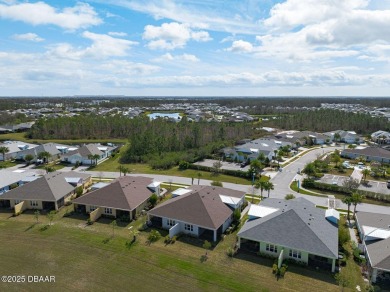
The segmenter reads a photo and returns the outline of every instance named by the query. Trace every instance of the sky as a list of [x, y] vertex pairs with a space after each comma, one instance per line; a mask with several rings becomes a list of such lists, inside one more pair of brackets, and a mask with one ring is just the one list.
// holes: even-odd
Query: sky
[[0, 0], [0, 96], [59, 96], [82, 95], [173, 96], [390, 96], [390, 0], [166, 0], [87, 0], [83, 1], [61, 0], [32, 1]]

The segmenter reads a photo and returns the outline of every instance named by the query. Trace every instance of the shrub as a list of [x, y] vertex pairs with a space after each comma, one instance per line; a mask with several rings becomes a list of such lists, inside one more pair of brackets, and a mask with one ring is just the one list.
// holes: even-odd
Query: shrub
[[190, 163], [186, 161], [180, 161], [179, 164], [179, 169], [182, 170], [188, 169], [190, 165]]
[[171, 244], [174, 244], [176, 242], [177, 238], [176, 234], [175, 237], [174, 235], [171, 239]]
[[285, 200], [288, 200], [295, 199], [295, 196], [292, 194], [288, 194], [285, 196]]
[[145, 231], [148, 227], [146, 223], [143, 223], [138, 226], [138, 231]]
[[238, 223], [240, 222], [241, 217], [241, 213], [240, 209], [235, 209], [233, 213], [233, 222]]
[[219, 181], [212, 181], [211, 184], [213, 186], [223, 187], [223, 183]]
[[227, 250], [227, 255], [230, 257], [234, 257], [235, 253], [236, 253], [234, 249], [231, 247], [230, 246]]
[[273, 264], [272, 269], [272, 273], [275, 274], [278, 272], [278, 265], [277, 264]]
[[282, 266], [279, 270], [279, 275], [282, 277], [284, 277], [285, 274], [287, 269], [285, 266]]
[[92, 225], [94, 223], [89, 217], [87, 220], [87, 225]]
[[154, 192], [149, 199], [149, 202], [152, 206], [153, 207], [157, 204], [158, 198], [158, 197]]
[[164, 238], [164, 242], [165, 244], [169, 244], [171, 241], [171, 237], [170, 239], [169, 235], [166, 235]]
[[159, 240], [161, 238], [161, 234], [156, 230], [152, 230], [148, 236], [148, 241], [151, 242], [155, 242]]

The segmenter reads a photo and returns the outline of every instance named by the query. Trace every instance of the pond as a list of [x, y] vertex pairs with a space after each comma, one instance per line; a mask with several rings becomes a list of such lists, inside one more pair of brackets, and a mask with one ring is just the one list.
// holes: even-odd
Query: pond
[[179, 113], [152, 113], [148, 115], [151, 120], [155, 119], [159, 117], [166, 118], [171, 118], [176, 120], [179, 121], [181, 120], [181, 117]]

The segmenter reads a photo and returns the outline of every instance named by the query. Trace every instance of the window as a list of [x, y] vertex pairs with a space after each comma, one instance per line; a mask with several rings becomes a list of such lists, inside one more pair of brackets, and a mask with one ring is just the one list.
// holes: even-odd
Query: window
[[193, 225], [187, 224], [185, 224], [185, 230], [189, 231], [193, 231]]
[[170, 226], [174, 226], [176, 224], [175, 220], [169, 219], [167, 221], [167, 225]]
[[33, 207], [38, 207], [38, 202], [36, 201], [30, 201], [30, 206]]
[[289, 250], [289, 257], [295, 258], [297, 259], [301, 259], [301, 252], [296, 250]]
[[266, 251], [277, 253], [277, 246], [275, 245], [270, 244], [266, 244]]
[[90, 212], [92, 212], [98, 208], [95, 206], [90, 206]]
[[110, 215], [112, 215], [112, 208], [105, 208], [104, 213]]

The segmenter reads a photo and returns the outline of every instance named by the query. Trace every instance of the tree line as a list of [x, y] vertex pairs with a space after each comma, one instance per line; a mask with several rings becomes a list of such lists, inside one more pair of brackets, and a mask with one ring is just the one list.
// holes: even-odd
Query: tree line
[[301, 111], [287, 115], [280, 116], [276, 119], [268, 121], [264, 123], [268, 126], [289, 130], [295, 129], [296, 130], [307, 130], [311, 131], [324, 132], [336, 130], [351, 130], [355, 131], [359, 134], [370, 134], [373, 132], [380, 130], [390, 131], [390, 123], [387, 118], [379, 117], [373, 117], [368, 114], [360, 113], [343, 112], [343, 111], [327, 109], [318, 109], [320, 110], [308, 111]]

